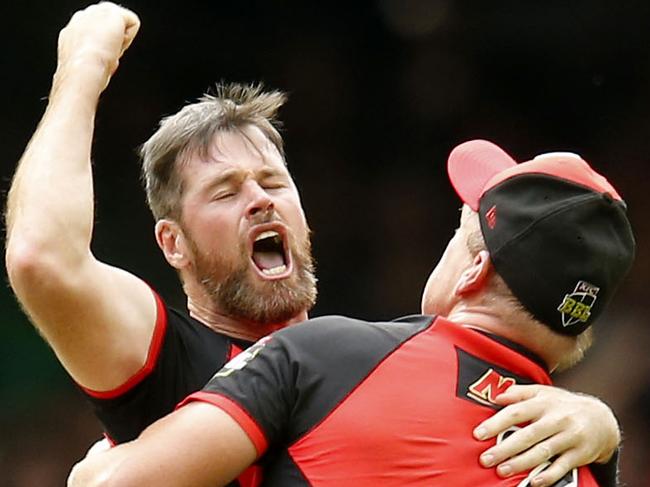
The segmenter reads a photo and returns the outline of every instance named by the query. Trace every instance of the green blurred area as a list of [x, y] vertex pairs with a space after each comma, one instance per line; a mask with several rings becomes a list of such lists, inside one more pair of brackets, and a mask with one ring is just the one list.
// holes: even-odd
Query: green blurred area
[[23, 313], [13, 296], [8, 291], [0, 295], [0, 307], [2, 314], [0, 328], [0, 370], [4, 371], [0, 374], [1, 408], [1, 416], [3, 420], [8, 421], [27, 414], [42, 407], [43, 398], [59, 395], [63, 391], [71, 392], [75, 387], [52, 351]]

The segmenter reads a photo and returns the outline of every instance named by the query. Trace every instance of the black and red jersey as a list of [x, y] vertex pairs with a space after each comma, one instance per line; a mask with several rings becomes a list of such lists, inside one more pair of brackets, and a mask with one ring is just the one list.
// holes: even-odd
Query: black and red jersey
[[92, 405], [105, 430], [106, 435], [115, 443], [122, 443], [134, 439], [149, 425], [173, 411], [179, 402], [189, 394], [201, 389], [219, 368], [252, 343], [235, 339], [216, 332], [187, 315], [166, 306], [160, 297], [156, 294], [157, 310], [157, 320], [145, 365], [132, 377], [121, 386], [112, 391], [98, 392], [82, 388]]
[[[536, 357], [513, 344], [440, 318], [416, 316], [385, 323], [371, 323], [335, 316], [318, 318], [274, 333], [238, 356], [217, 373], [203, 390], [190, 396], [186, 402], [197, 400], [209, 402], [225, 410], [243, 427], [257, 448], [264, 470], [264, 485], [275, 486], [433, 486], [525, 486], [527, 473], [501, 480], [493, 470], [480, 467], [478, 457], [490, 444], [474, 440], [472, 428], [494, 413], [494, 398], [514, 383], [551, 383], [547, 370]], [[558, 486], [598, 486], [587, 467], [570, 472]]]

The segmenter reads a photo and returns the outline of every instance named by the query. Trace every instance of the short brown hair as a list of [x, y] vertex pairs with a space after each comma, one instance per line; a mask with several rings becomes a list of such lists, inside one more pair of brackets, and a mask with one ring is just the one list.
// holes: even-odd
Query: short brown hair
[[180, 202], [183, 191], [182, 181], [179, 175], [178, 163], [184, 161], [191, 153], [198, 151], [202, 156], [206, 156], [217, 132], [239, 130], [247, 126], [256, 126], [272, 142], [284, 159], [283, 141], [279, 131], [279, 122], [276, 117], [279, 109], [285, 102], [287, 98], [285, 94], [279, 91], [264, 91], [262, 85], [258, 84], [247, 85], [234, 83], [216, 85], [216, 94], [205, 94], [196, 103], [188, 104], [175, 114], [161, 119], [158, 130], [140, 147], [140, 156], [142, 160], [142, 177], [146, 192], [149, 206], [156, 220], [167, 217], [180, 219]]

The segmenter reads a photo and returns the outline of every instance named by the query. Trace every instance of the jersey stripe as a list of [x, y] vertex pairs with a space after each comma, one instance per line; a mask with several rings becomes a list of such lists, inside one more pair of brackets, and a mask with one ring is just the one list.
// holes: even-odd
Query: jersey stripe
[[268, 447], [268, 442], [262, 430], [255, 420], [243, 409], [236, 403], [230, 399], [219, 394], [203, 391], [199, 391], [189, 396], [178, 405], [179, 408], [193, 401], [202, 401], [216, 406], [223, 410], [233, 418], [242, 428], [247, 434], [253, 443], [258, 453], [258, 457], [262, 455]]
[[227, 359], [227, 362], [231, 360], [242, 352], [244, 349], [236, 344], [237, 343], [231, 343], [230, 346]]
[[133, 388], [148, 376], [156, 365], [163, 342], [167, 325], [167, 310], [162, 300], [156, 292], [152, 290], [156, 303], [157, 312], [156, 315], [156, 321], [146, 360], [143, 366], [133, 375], [118, 387], [108, 391], [98, 391], [86, 388], [79, 385], [84, 392], [90, 396], [100, 399], [112, 399], [121, 396]]

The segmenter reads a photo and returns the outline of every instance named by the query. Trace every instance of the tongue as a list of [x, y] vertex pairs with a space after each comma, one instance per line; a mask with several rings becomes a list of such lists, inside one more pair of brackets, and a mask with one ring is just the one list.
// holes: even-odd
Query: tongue
[[269, 269], [284, 265], [284, 260], [282, 254], [277, 252], [269, 251], [255, 251], [253, 254], [253, 259], [256, 265], [261, 269]]

